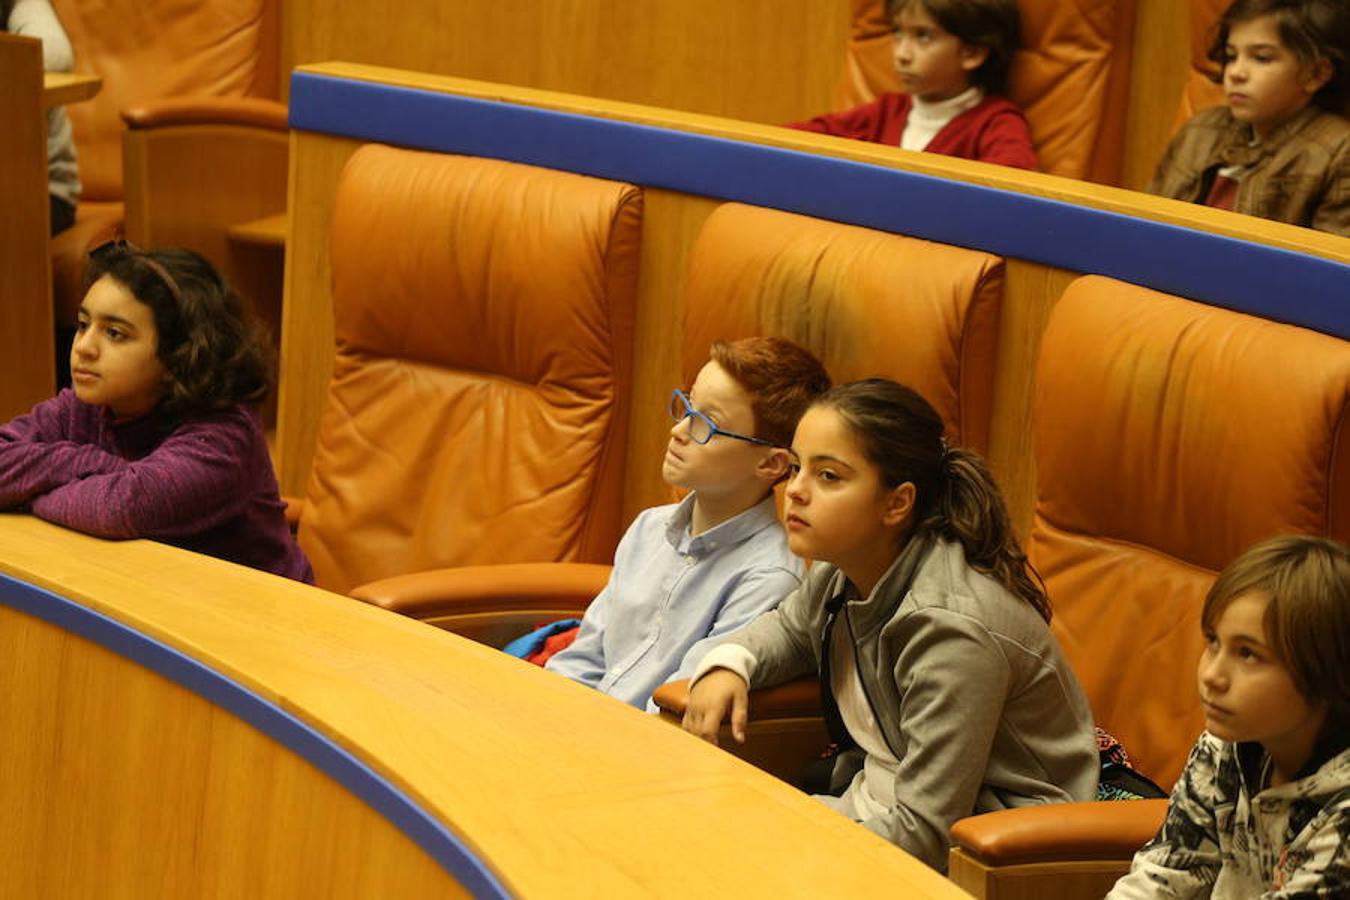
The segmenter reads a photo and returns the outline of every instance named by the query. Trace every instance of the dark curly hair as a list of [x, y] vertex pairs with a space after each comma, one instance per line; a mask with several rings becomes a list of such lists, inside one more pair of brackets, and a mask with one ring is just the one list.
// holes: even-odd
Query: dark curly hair
[[1229, 39], [1232, 27], [1268, 15], [1274, 16], [1281, 43], [1306, 67], [1325, 59], [1333, 69], [1329, 81], [1313, 96], [1313, 101], [1328, 111], [1341, 113], [1350, 97], [1350, 5], [1344, 0], [1234, 0], [1217, 23], [1206, 58], [1220, 66], [1218, 73], [1210, 76], [1218, 83], [1222, 83]]
[[942, 29], [966, 44], [984, 48], [989, 52], [986, 60], [971, 76], [971, 81], [992, 94], [1006, 94], [1015, 52], [1021, 44], [1021, 20], [1016, 0], [886, 0], [886, 12], [890, 21], [895, 22], [901, 11], [912, 4], [918, 3]]
[[177, 248], [142, 250], [122, 241], [91, 252], [85, 290], [103, 277], [112, 278], [152, 311], [157, 333], [157, 357], [170, 375], [170, 384], [160, 407], [166, 415], [179, 420], [223, 409], [241, 403], [257, 404], [265, 398], [272, 385], [273, 356], [268, 335], [246, 310], [243, 300], [206, 259], [191, 251]]

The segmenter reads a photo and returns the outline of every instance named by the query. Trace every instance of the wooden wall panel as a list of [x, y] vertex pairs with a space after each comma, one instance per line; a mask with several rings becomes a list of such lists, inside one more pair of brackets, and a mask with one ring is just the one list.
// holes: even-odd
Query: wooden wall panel
[[35, 39], [0, 33], [0, 136], [0, 422], [6, 421], [52, 395], [55, 381], [51, 272], [48, 260], [49, 205], [47, 190], [47, 120], [43, 105], [43, 76], [41, 43]]
[[661, 466], [671, 426], [667, 403], [672, 388], [684, 387], [681, 358], [683, 337], [684, 295], [688, 256], [705, 220], [719, 203], [709, 198], [652, 189], [644, 191], [644, 217], [635, 348], [634, 395], [630, 413], [627, 474], [624, 498], [624, 516], [629, 521], [647, 507], [672, 502], [677, 494], [661, 480]]
[[1135, 45], [1126, 128], [1126, 143], [1122, 186], [1138, 190], [1145, 188], [1176, 126], [1177, 112], [1190, 68], [1190, 13], [1188, 0], [1139, 0], [1138, 17], [1135, 32]]
[[303, 497], [317, 433], [318, 421], [334, 360], [335, 342], [331, 305], [331, 271], [328, 252], [328, 233], [338, 178], [345, 163], [360, 144], [351, 140], [315, 137], [295, 132], [291, 133], [289, 211], [282, 317], [281, 375], [278, 388], [278, 420], [276, 446], [279, 484], [284, 495]]
[[411, 0], [401, 3], [334, 4], [325, 0], [290, 0], [284, 8], [284, 72], [299, 64], [341, 60], [556, 90], [764, 122], [788, 121], [827, 110], [842, 66], [849, 25], [849, 0], [537, 0], [525, 4], [488, 0]]

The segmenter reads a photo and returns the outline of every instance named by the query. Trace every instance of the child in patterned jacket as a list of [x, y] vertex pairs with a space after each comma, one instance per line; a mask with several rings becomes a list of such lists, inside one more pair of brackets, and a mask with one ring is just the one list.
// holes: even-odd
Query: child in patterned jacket
[[1350, 550], [1331, 540], [1306, 536], [1275, 538], [1250, 549], [1222, 571], [1206, 598], [1201, 618], [1206, 644], [1198, 669], [1198, 685], [1207, 725], [1173, 791], [1161, 831], [1136, 855], [1130, 870], [1113, 888], [1108, 900], [1154, 897], [1183, 898], [1263, 898], [1267, 900], [1350, 896], [1350, 628]]

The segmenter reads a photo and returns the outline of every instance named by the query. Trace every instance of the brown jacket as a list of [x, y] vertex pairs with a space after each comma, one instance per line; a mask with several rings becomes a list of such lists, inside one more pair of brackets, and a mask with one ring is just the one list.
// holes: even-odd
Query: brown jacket
[[1250, 167], [1240, 180], [1235, 208], [1239, 212], [1350, 236], [1350, 121], [1316, 107], [1305, 109], [1258, 144], [1249, 144], [1250, 126], [1233, 118], [1227, 107], [1215, 107], [1196, 114], [1173, 138], [1148, 188], [1148, 192], [1190, 202], [1204, 202], [1219, 167], [1234, 165]]

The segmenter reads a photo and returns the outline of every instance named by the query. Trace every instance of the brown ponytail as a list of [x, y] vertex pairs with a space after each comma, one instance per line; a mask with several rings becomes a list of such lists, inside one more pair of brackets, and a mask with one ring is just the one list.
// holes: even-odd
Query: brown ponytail
[[1028, 602], [1048, 623], [1052, 613], [1043, 585], [1018, 542], [1004, 500], [983, 459], [971, 451], [948, 447], [943, 437], [943, 421], [929, 403], [915, 391], [888, 379], [868, 379], [832, 387], [812, 405], [832, 408], [855, 430], [867, 459], [877, 467], [888, 489], [909, 481], [916, 487], [915, 528], [961, 544], [969, 565]]
[[1016, 537], [1004, 500], [984, 460], [972, 451], [954, 448], [945, 454], [945, 483], [927, 516], [919, 525], [949, 540], [962, 543], [968, 563], [1032, 605], [1048, 623], [1051, 618], [1051, 607], [1039, 575], [1030, 564]]

